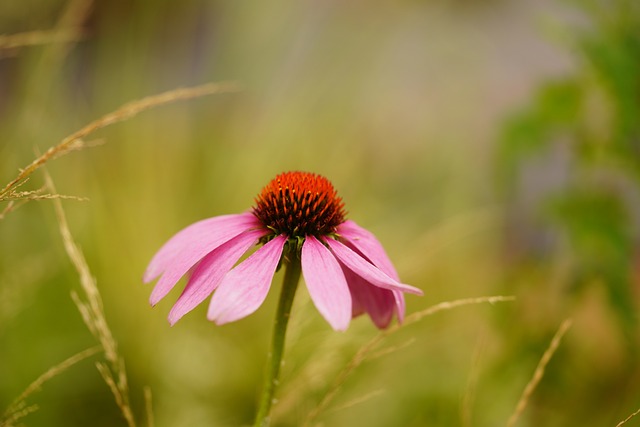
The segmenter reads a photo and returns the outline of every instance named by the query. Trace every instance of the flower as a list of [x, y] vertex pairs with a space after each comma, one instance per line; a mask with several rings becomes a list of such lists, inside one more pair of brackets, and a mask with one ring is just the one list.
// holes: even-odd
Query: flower
[[[373, 234], [350, 220], [345, 220], [344, 204], [329, 181], [321, 175], [297, 171], [278, 174], [257, 196], [255, 206], [250, 212], [219, 216], [199, 221], [178, 232], [155, 254], [144, 275], [145, 284], [160, 276], [150, 296], [150, 304], [154, 305], [167, 295], [183, 276], [191, 272], [187, 284], [168, 316], [172, 325], [212, 294], [207, 317], [219, 325], [238, 320], [256, 311], [265, 299], [282, 257], [299, 256], [304, 280], [311, 298], [320, 313], [335, 330], [345, 330], [352, 318], [366, 312], [378, 328], [387, 328], [395, 314], [401, 323], [405, 310], [404, 292], [422, 295], [422, 290], [400, 283], [398, 275], [382, 246]], [[264, 244], [250, 256], [236, 266], [239, 260], [253, 245]]]

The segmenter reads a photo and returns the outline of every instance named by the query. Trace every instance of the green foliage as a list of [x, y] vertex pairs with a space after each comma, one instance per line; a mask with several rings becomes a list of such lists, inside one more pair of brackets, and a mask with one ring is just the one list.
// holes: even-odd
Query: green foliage
[[[638, 325], [637, 307], [634, 301], [632, 271], [639, 255], [634, 246], [639, 242], [640, 211], [633, 201], [640, 189], [640, 9], [637, 2], [615, 1], [600, 5], [593, 3], [584, 9], [590, 21], [590, 29], [582, 33], [575, 42], [577, 52], [581, 55], [582, 65], [572, 76], [546, 83], [539, 88], [531, 104], [508, 121], [502, 134], [499, 163], [505, 188], [512, 198], [517, 199], [519, 174], [532, 158], [543, 153], [553, 157], [553, 150], [561, 145], [570, 152], [566, 164], [566, 179], [556, 185], [561, 190], [549, 191], [537, 207], [552, 228], [567, 240], [572, 267], [572, 289], [580, 289], [586, 284], [601, 280], [606, 284], [611, 304], [619, 316], [622, 327], [633, 347]], [[556, 255], [562, 256], [563, 246], [556, 245]]]
[[566, 235], [570, 244], [570, 249], [574, 258], [571, 282], [575, 289], [589, 283], [597, 282], [601, 280], [605, 282], [611, 303], [619, 315], [624, 332], [632, 346], [636, 345], [634, 337], [638, 321], [632, 288], [634, 286], [632, 272], [637, 254], [634, 250], [634, 237], [630, 229], [628, 213], [617, 195], [595, 189], [572, 189], [571, 193], [553, 198], [551, 202], [550, 216]]
[[582, 88], [573, 78], [562, 81], [555, 81], [547, 84], [539, 89], [535, 96], [531, 106], [510, 118], [503, 131], [501, 148], [500, 152], [501, 160], [499, 164], [502, 174], [500, 182], [507, 185], [513, 182], [513, 179], [518, 172], [521, 164], [526, 158], [541, 152], [549, 147], [559, 135], [575, 131], [579, 121], [579, 116], [582, 99]]
[[594, 20], [595, 30], [580, 41], [579, 46], [584, 55], [589, 67], [608, 96], [613, 112], [613, 119], [608, 140], [613, 146], [611, 150], [619, 157], [634, 156], [634, 167], [638, 167], [640, 150], [640, 88], [640, 7], [636, 1], [614, 1], [599, 8], [593, 7], [589, 9]]

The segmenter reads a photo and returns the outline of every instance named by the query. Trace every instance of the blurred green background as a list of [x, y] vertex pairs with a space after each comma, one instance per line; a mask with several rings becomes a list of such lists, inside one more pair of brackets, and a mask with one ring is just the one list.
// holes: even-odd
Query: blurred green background
[[[639, 331], [640, 269], [640, 7], [637, 1], [494, 0], [490, 1], [279, 1], [25, 0], [0, 2], [0, 35], [69, 25], [81, 29], [81, 41], [0, 50], [0, 187], [14, 178], [19, 167], [86, 124], [129, 101], [174, 88], [224, 80], [238, 81], [244, 88], [240, 93], [214, 95], [158, 108], [90, 135], [104, 144], [49, 161], [48, 169], [60, 193], [90, 198], [89, 202], [63, 201], [72, 232], [82, 248], [102, 294], [106, 316], [126, 364], [137, 423], [145, 426], [143, 387], [151, 387], [156, 426], [234, 426], [251, 424], [261, 382], [277, 292], [272, 292], [257, 314], [220, 328], [207, 321], [204, 304], [171, 328], [165, 320], [179, 287], [153, 309], [147, 303], [151, 287], [140, 282], [150, 256], [175, 232], [198, 219], [247, 210], [260, 189], [278, 172], [303, 169], [328, 176], [345, 201], [349, 217], [378, 235], [405, 282], [424, 289], [425, 297], [407, 296], [408, 314], [447, 300], [486, 295], [516, 295], [516, 302], [463, 307], [431, 316], [390, 336], [380, 348], [395, 350], [364, 362], [341, 387], [330, 407], [315, 420], [322, 426], [504, 426], [560, 322], [569, 317], [574, 320], [518, 424], [522, 426], [614, 426], [640, 407]], [[69, 295], [80, 287], [78, 277], [64, 251], [51, 201], [29, 202], [0, 219], [0, 412], [45, 370], [95, 343]], [[357, 318], [346, 333], [337, 333], [319, 316], [303, 287], [297, 296], [273, 426], [300, 426], [356, 351], [378, 333], [368, 318]], [[28, 426], [125, 426], [114, 400], [95, 367], [99, 354], [54, 378], [28, 400], [40, 408], [21, 421]], [[38, 189], [44, 181], [39, 171], [23, 188]], [[640, 416], [626, 425], [640, 425]]]

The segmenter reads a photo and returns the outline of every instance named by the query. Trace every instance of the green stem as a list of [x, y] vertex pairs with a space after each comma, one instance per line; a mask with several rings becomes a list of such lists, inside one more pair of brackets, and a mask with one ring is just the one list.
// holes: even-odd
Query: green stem
[[271, 345], [271, 350], [268, 356], [268, 364], [259, 407], [255, 420], [254, 427], [267, 427], [270, 422], [269, 413], [274, 399], [274, 395], [278, 380], [280, 368], [282, 364], [282, 359], [284, 347], [286, 330], [294, 297], [301, 273], [301, 266], [299, 258], [293, 253], [290, 261], [286, 262], [285, 267], [285, 272], [279, 302], [277, 309]]

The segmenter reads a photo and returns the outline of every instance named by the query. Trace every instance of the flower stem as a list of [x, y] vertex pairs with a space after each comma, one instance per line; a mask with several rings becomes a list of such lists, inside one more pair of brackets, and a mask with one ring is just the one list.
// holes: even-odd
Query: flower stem
[[289, 261], [285, 263], [285, 273], [275, 319], [271, 345], [271, 349], [268, 356], [268, 364], [258, 411], [255, 420], [254, 427], [267, 427], [270, 422], [269, 414], [274, 398], [274, 394], [278, 381], [279, 373], [282, 363], [282, 359], [285, 341], [286, 330], [294, 297], [301, 273], [301, 266], [299, 258], [293, 255]]

